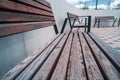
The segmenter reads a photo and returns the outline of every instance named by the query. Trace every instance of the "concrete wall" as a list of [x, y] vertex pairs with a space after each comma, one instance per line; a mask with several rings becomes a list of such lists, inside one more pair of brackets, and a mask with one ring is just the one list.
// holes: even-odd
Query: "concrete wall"
[[0, 39], [0, 80], [2, 76], [12, 68], [20, 62], [30, 54], [31, 54], [35, 51], [42, 48], [52, 40], [55, 36], [55, 34], [53, 26], [48, 27], [39, 29], [26, 32], [22, 33], [9, 36], [1, 38]]
[[42, 48], [50, 42], [52, 41], [52, 40], [55, 36], [56, 35], [54, 30], [53, 26], [49, 27], [43, 28], [37, 30], [33, 30], [28, 32], [26, 32], [23, 34], [25, 46], [26, 52], [28, 54], [30, 54], [37, 50]]
[[[67, 17], [66, 13], [69, 12], [70, 12], [77, 15], [82, 16], [87, 15], [91, 15], [92, 17], [92, 25], [90, 26], [93, 26], [94, 22], [94, 17], [97, 16], [114, 16], [120, 18], [120, 10], [80, 10], [77, 8], [76, 8], [72, 5], [66, 2], [64, 1], [66, 0], [48, 0], [51, 4], [53, 9], [56, 21], [56, 22], [59, 27], [59, 31], [60, 31], [64, 21], [64, 18]], [[69, 26], [66, 27], [69, 29]]]

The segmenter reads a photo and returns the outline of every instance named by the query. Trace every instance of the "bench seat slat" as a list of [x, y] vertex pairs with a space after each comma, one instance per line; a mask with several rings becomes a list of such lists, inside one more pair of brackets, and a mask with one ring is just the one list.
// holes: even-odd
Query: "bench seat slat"
[[60, 80], [58, 79], [62, 80], [65, 80], [66, 78], [66, 76], [68, 64], [70, 53], [71, 45], [73, 36], [73, 32], [72, 34], [71, 32], [68, 38], [65, 46], [63, 50], [59, 60], [53, 74], [52, 75], [51, 80]]
[[89, 35], [85, 33], [84, 35], [86, 39], [86, 40], [89, 44], [89, 47], [90, 45], [92, 52], [93, 50], [93, 53], [96, 58], [102, 69], [103, 74], [107, 80], [119, 80], [120, 78], [120, 74], [116, 69], [107, 58], [104, 54], [99, 48], [98, 46], [97, 48], [97, 46], [93, 40], [88, 36]]
[[[31, 55], [21, 62], [21, 63], [19, 63], [17, 66], [14, 67], [13, 69], [11, 69], [10, 71], [8, 71], [8, 73], [5, 74], [5, 76], [3, 77], [3, 80], [11, 80], [18, 76], [19, 74], [22, 74], [22, 72], [25, 72], [23, 70], [25, 70], [26, 71], [26, 68], [30, 67], [31, 64], [35, 63], [35, 60], [38, 59], [38, 57], [40, 57], [41, 56], [41, 53], [43, 54], [42, 52], [49, 52], [47, 50], [50, 50], [50, 48], [53, 48], [59, 41], [63, 37], [64, 34], [61, 35], [60, 36], [58, 35], [55, 40], [52, 41], [54, 41], [49, 44], [47, 47], [43, 48], [43, 50], [40, 50], [34, 54]], [[33, 61], [34, 61], [34, 62]], [[33, 62], [33, 63], [32, 62]]]
[[100, 48], [101, 49], [105, 52], [105, 54], [112, 63], [117, 69], [120, 73], [120, 53], [118, 52], [113, 48], [106, 43], [102, 41], [102, 40], [92, 33], [89, 33], [89, 34], [92, 38], [97, 44]]
[[83, 59], [82, 53], [79, 40], [77, 33], [75, 33], [74, 36], [72, 44], [71, 52], [70, 59], [70, 67], [71, 65], [70, 70], [70, 80], [86, 80], [86, 76], [84, 64]]
[[71, 68], [70, 63], [70, 59], [69, 59], [67, 72], [66, 76], [66, 80], [70, 80], [70, 66]]
[[71, 32], [76, 33], [78, 33], [79, 29], [80, 28], [73, 28]]
[[30, 64], [19, 76], [18, 75], [16, 79], [19, 79], [17, 80], [21, 79], [28, 80], [32, 78], [36, 72], [42, 65], [47, 59], [51, 53], [51, 51], [55, 48], [58, 43], [62, 38], [64, 35], [63, 33], [62, 35], [55, 40], [45, 51], [43, 51], [41, 55], [35, 59], [35, 61]]
[[62, 49], [63, 49], [68, 36], [68, 34], [66, 34], [61, 40], [58, 44], [54, 49], [53, 51], [46, 61], [38, 71], [35, 75], [33, 79], [34, 80], [49, 80], [52, 75], [54, 69], [61, 54]]
[[89, 47], [84, 38], [82, 34], [79, 33], [81, 44], [83, 52], [84, 60], [85, 60], [85, 64], [87, 72], [88, 78], [90, 80], [104, 80], [104, 79], [98, 67], [98, 66], [95, 61], [94, 57], [93, 57]]

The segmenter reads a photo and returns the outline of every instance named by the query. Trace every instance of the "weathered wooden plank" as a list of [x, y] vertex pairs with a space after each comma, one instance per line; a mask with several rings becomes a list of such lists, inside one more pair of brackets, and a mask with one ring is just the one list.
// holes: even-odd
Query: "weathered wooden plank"
[[84, 28], [79, 28], [78, 33], [80, 33], [84, 32]]
[[72, 32], [69, 36], [69, 38], [68, 38], [65, 46], [63, 50], [59, 60], [53, 74], [52, 75], [51, 80], [65, 80], [66, 78], [66, 76], [68, 64], [70, 53], [71, 46], [73, 35], [73, 34]]
[[69, 18], [73, 18], [78, 17], [77, 15], [70, 13], [68, 13]]
[[56, 46], [51, 54], [43, 65], [35, 75], [33, 79], [34, 80], [49, 80], [52, 75], [53, 72], [56, 65], [61, 54], [62, 48], [64, 47], [66, 40], [68, 36], [68, 34], [66, 34], [57, 46]]
[[[40, 9], [42, 9], [52, 12], [52, 9], [45, 6], [46, 5], [40, 4], [38, 3], [33, 0], [12, 0], [15, 1], [20, 2], [24, 4], [26, 4], [33, 7]], [[48, 4], [50, 3], [44, 2]], [[49, 5], [49, 7], [50, 7], [50, 6]]]
[[0, 20], [1, 24], [3, 21], [4, 23], [7, 22], [32, 22], [35, 21], [33, 22], [39, 21], [37, 22], [46, 21], [54, 21], [54, 17], [46, 16], [38, 15], [32, 14], [20, 13], [16, 12], [12, 12], [0, 11]]
[[32, 62], [34, 63], [36, 63], [32, 61], [34, 61], [37, 59], [38, 59], [38, 57], [42, 54], [40, 53], [47, 51], [45, 50], [49, 50], [49, 49], [54, 47], [56, 45], [54, 44], [58, 44], [56, 43], [63, 37], [63, 33], [62, 35], [56, 37], [56, 39], [54, 40], [48, 45], [44, 48], [40, 50], [39, 50], [33, 54], [29, 56], [25, 59], [12, 69], [9, 71], [7, 71], [9, 72], [5, 74], [3, 78], [3, 80], [12, 80], [16, 78], [14, 77], [16, 77], [20, 74], [25, 70], [26, 70], [27, 66], [28, 68], [30, 64], [31, 65]]
[[70, 67], [71, 64], [70, 59], [69, 59], [67, 72], [66, 76], [66, 80], [70, 80], [70, 69], [71, 65]]
[[95, 19], [98, 20], [102, 21], [109, 20], [114, 20], [114, 16], [96, 16]]
[[116, 50], [106, 43], [99, 38], [94, 34], [93, 33], [89, 33], [89, 34], [92, 38], [97, 44], [100, 48], [101, 49], [105, 52], [106, 53], [104, 53], [106, 57], [107, 55], [107, 57], [111, 62], [117, 69], [120, 73], [120, 53], [116, 51]]
[[50, 8], [51, 8], [49, 3], [47, 2], [45, 1], [47, 0], [34, 0], [32, 1], [36, 1], [36, 2], [44, 5]]
[[44, 15], [49, 16], [53, 16], [53, 13], [40, 9], [34, 8], [30, 6], [25, 5], [15, 2], [8, 0], [0, 0], [0, 8], [2, 8], [4, 10], [5, 9], [17, 11], [29, 13], [36, 14]]
[[79, 28], [73, 28], [72, 31], [73, 33], [77, 33]]
[[55, 25], [55, 22], [49, 21], [45, 21], [47, 22], [36, 22], [26, 23], [22, 23], [8, 24], [1, 24], [0, 27], [0, 37], [2, 37], [10, 35], [19, 33], [28, 31], [41, 28], [46, 27], [53, 25]]
[[84, 33], [84, 37], [85, 35], [86, 40], [89, 44], [89, 47], [90, 45], [92, 52], [93, 50], [93, 55], [95, 56], [97, 61], [98, 61], [98, 63], [102, 69], [103, 73], [103, 74], [107, 80], [119, 80], [120, 78], [120, 74], [116, 69], [107, 58], [104, 54], [97, 46], [93, 40], [87, 35], [89, 34]]
[[70, 80], [86, 80], [86, 76], [84, 64], [83, 59], [82, 53], [79, 40], [77, 33], [75, 33], [74, 36], [72, 44], [71, 52], [70, 59]]
[[48, 58], [51, 54], [51, 53], [59, 42], [64, 36], [63, 35], [65, 34], [63, 34], [55, 40], [46, 50], [45, 48], [45, 52], [44, 50], [41, 55], [35, 59], [35, 61], [30, 64], [22, 73], [19, 73], [21, 74], [16, 77], [17, 80], [22, 80], [20, 79], [25, 80], [30, 80], [34, 75], [41, 67], [43, 64]]
[[89, 47], [84, 38], [82, 34], [80, 33], [79, 33], [81, 44], [83, 52], [83, 54], [84, 58], [87, 71], [87, 75], [89, 80], [104, 80], [104, 79], [98, 67], [92, 54]]

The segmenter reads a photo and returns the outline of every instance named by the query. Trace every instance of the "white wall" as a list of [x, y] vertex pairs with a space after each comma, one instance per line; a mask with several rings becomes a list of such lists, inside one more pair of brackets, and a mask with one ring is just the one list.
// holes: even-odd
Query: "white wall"
[[28, 55], [39, 49], [41, 49], [49, 43], [50, 43], [55, 36], [56, 35], [54, 30], [53, 26], [47, 26], [49, 27], [42, 28], [35, 30], [30, 31], [23, 33], [23, 35], [25, 47], [26, 52]]
[[31, 54], [36, 51], [36, 50], [41, 49], [47, 44], [50, 43], [55, 36], [56, 35], [54, 30], [53, 26], [49, 26], [49, 27], [42, 28], [26, 32], [22, 33], [9, 36], [0, 38], [0, 80], [2, 76], [12, 68], [20, 62], [30, 54]]
[[[120, 18], [120, 10], [80, 10], [77, 8], [76, 8], [72, 5], [66, 2], [64, 1], [66, 0], [48, 0], [51, 4], [52, 6], [56, 21], [57, 24], [59, 28], [59, 32], [60, 31], [64, 21], [65, 17], [67, 17], [67, 14], [65, 13], [70, 12], [72, 13], [80, 16], [87, 15], [91, 15], [92, 17], [92, 27], [94, 23], [94, 17], [97, 16], [114, 16]], [[67, 27], [69, 27], [68, 25]]]

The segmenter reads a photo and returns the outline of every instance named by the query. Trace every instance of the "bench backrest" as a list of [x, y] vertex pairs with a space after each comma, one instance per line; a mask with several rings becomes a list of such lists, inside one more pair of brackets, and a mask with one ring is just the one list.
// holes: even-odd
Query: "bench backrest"
[[68, 17], [72, 19], [74, 19], [74, 18], [79, 16], [76, 15], [71, 13], [67, 13]]
[[28, 31], [41, 28], [43, 27], [52, 26], [50, 25], [55, 25], [55, 22], [52, 10], [50, 5], [47, 1], [43, 0], [0, 0], [0, 10], [1, 8], [0, 13], [0, 37], [2, 37], [10, 35], [19, 33]]
[[95, 19], [100, 20], [114, 20], [115, 19], [114, 16], [96, 16]]
[[79, 16], [68, 12], [67, 14], [69, 22], [71, 29], [74, 27], [75, 27], [74, 24], [76, 20], [80, 23], [82, 22], [78, 19], [80, 18], [85, 20], [85, 25], [81, 27], [85, 27], [85, 31], [86, 33], [86, 29], [87, 27], [87, 32], [90, 32], [91, 20], [91, 16]]
[[79, 16], [76, 15], [68, 12], [67, 14], [70, 25], [71, 29], [74, 24], [76, 19], [77, 20], [79, 21]]

